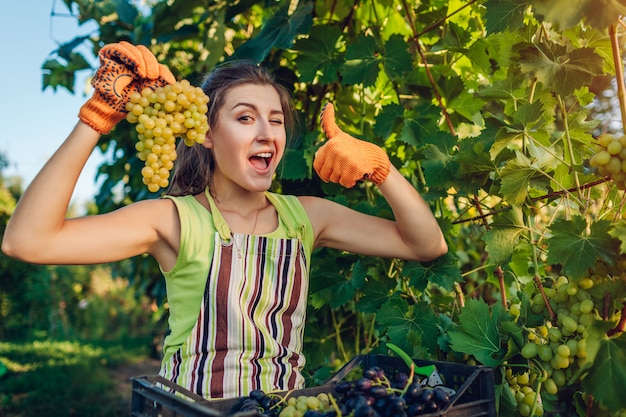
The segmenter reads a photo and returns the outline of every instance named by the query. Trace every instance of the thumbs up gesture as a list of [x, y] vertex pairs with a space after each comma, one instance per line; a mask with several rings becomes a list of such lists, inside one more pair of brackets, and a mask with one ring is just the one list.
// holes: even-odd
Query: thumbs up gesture
[[369, 179], [378, 185], [384, 182], [390, 170], [390, 162], [388, 156], [382, 148], [370, 142], [357, 139], [341, 130], [335, 122], [335, 111], [332, 103], [327, 103], [322, 110], [321, 119], [321, 127], [328, 139], [326, 143], [317, 151], [313, 164], [314, 169], [323, 181], [338, 183], [347, 188], [353, 187], [358, 181]]

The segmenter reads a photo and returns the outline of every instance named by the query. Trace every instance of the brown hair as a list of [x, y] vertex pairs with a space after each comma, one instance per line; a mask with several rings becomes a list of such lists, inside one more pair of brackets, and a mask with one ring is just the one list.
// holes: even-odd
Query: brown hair
[[[210, 99], [207, 114], [210, 127], [216, 125], [219, 111], [224, 103], [226, 93], [232, 88], [244, 84], [267, 85], [273, 86], [279, 95], [284, 115], [285, 127], [288, 139], [295, 133], [296, 116], [291, 96], [287, 89], [281, 84], [264, 68], [252, 62], [244, 61], [240, 61], [217, 67], [205, 77], [200, 87]], [[177, 147], [177, 158], [167, 194], [175, 196], [194, 195], [203, 192], [210, 183], [214, 169], [214, 162], [211, 150], [200, 144], [195, 144], [190, 147], [186, 145], [181, 141]]]

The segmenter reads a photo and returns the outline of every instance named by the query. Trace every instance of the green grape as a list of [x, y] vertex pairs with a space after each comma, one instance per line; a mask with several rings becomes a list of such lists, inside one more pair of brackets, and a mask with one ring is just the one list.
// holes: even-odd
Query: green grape
[[522, 347], [521, 354], [524, 358], [529, 359], [533, 358], [533, 357], [537, 356], [538, 352], [538, 346], [534, 343], [528, 343]]
[[544, 390], [548, 393], [552, 395], [555, 395], [558, 391], [558, 387], [552, 377], [548, 378], [544, 381], [542, 386]]
[[542, 345], [538, 347], [538, 354], [540, 359], [544, 362], [550, 362], [553, 356], [553, 352], [550, 346], [546, 345]]

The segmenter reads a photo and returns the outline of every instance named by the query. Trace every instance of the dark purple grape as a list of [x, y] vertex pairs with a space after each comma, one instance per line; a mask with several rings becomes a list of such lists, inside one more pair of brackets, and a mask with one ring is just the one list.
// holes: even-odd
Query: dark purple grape
[[415, 403], [411, 405], [407, 408], [407, 413], [409, 417], [414, 417], [423, 414], [425, 410], [425, 404], [423, 403]]
[[334, 387], [334, 389], [337, 393], [342, 394], [347, 393], [352, 387], [352, 383], [348, 381], [341, 381], [337, 383], [336, 383]]
[[373, 406], [377, 411], [384, 411], [388, 409], [387, 399], [386, 397], [384, 398], [377, 398]]
[[406, 400], [408, 404], [410, 404], [416, 401], [419, 396], [419, 395], [422, 390], [422, 388], [420, 384], [416, 382], [412, 382], [407, 388], [404, 395], [405, 399]]
[[364, 406], [368, 406], [366, 397], [362, 395], [358, 395], [348, 398], [345, 403], [345, 404], [349, 411], [350, 410], [354, 410], [360, 407]]
[[393, 379], [393, 383], [394, 387], [400, 389], [404, 389], [408, 381], [408, 375], [403, 372], [399, 372], [394, 375]]
[[373, 407], [365, 405], [366, 406], [361, 406], [355, 409], [354, 412], [354, 417], [378, 417], [379, 415], [378, 413]]
[[444, 390], [438, 387], [437, 387], [433, 389], [434, 394], [433, 399], [439, 406], [443, 406], [449, 403], [450, 399], [449, 394]]
[[261, 401], [266, 395], [264, 391], [259, 389], [260, 390], [254, 390], [249, 393], [249, 398], [250, 398], [257, 401]]
[[[380, 367], [376, 366], [371, 369], [374, 369], [376, 371], [378, 379], [380, 380], [384, 378], [386, 376], [385, 371]], [[376, 380], [375, 378], [374, 380]]]
[[377, 378], [378, 377], [378, 373], [376, 369], [374, 368], [367, 368], [363, 370], [363, 377], [368, 378], [373, 380]]
[[433, 401], [434, 397], [434, 393], [432, 389], [424, 389], [420, 392], [418, 401], [427, 404]]
[[372, 379], [366, 378], [367, 377], [362, 377], [355, 382], [355, 388], [360, 391], [365, 392], [369, 391], [372, 386]]
[[436, 411], [440, 409], [439, 405], [433, 400], [433, 401], [426, 403], [425, 402], [426, 406], [425, 410], [428, 414], [429, 413]]
[[372, 397], [377, 398], [382, 398], [386, 397], [388, 393], [386, 388], [384, 386], [380, 385], [375, 385], [370, 388], [369, 393]]
[[389, 400], [389, 405], [392, 410], [397, 412], [404, 411], [406, 406], [406, 402], [403, 397], [394, 397]]

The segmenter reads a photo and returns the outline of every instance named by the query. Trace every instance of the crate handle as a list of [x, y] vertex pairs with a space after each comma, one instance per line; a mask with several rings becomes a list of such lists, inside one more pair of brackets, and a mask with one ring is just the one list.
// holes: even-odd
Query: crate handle
[[157, 382], [162, 384], [173, 390], [177, 391], [198, 403], [204, 405], [211, 405], [210, 401], [203, 397], [179, 385], [174, 383], [166, 378], [160, 375], [155, 375], [150, 378], [152, 382]]

